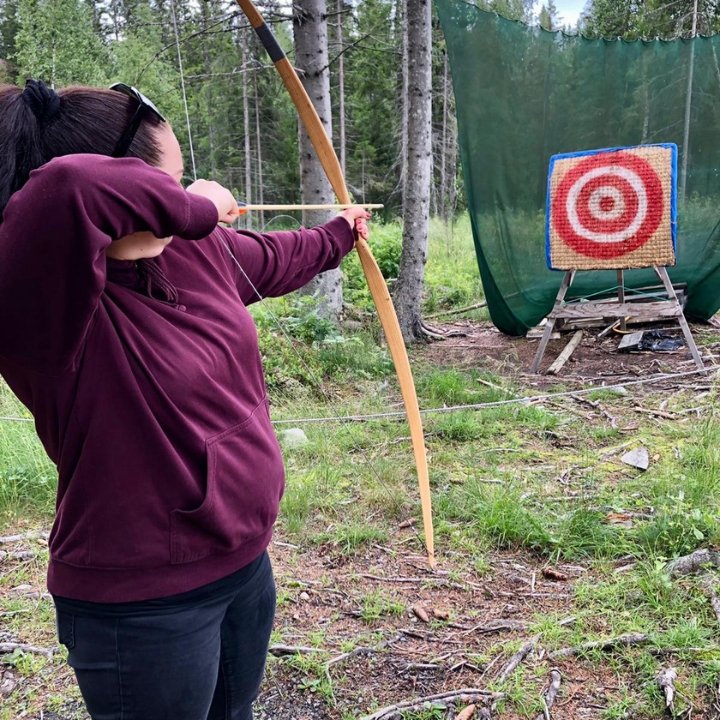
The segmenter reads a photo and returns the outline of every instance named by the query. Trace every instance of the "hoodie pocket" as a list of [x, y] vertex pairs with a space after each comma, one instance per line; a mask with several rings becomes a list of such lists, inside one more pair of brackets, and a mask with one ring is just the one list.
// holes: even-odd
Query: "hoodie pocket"
[[264, 400], [244, 422], [206, 440], [207, 456], [206, 494], [200, 506], [192, 510], [175, 509], [171, 515], [171, 563], [176, 564], [192, 562], [211, 555], [231, 553], [239, 549], [244, 542], [260, 536], [269, 530], [276, 519], [284, 485], [284, 468], [280, 449], [269, 419], [267, 400]]

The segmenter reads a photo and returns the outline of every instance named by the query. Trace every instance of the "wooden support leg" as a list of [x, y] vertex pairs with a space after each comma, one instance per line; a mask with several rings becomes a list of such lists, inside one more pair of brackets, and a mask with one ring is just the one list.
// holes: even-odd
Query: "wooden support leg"
[[574, 278], [575, 271], [571, 270], [566, 272], [558, 292], [553, 309], [549, 315], [547, 321], [539, 346], [529, 372], [537, 373], [555, 325], [556, 321], [556, 313], [562, 306], [568, 290]]
[[690, 330], [674, 289], [668, 275], [666, 268], [661, 266], [655, 266], [654, 269], [664, 286], [669, 298], [677, 304], [679, 313], [677, 319], [683, 333], [687, 345], [698, 369], [704, 369], [704, 364]]
[[[624, 269], [618, 269], [617, 272], [618, 294], [618, 300], [620, 304], [625, 304], [624, 274]], [[625, 318], [620, 319], [620, 330], [624, 332], [627, 328]]]

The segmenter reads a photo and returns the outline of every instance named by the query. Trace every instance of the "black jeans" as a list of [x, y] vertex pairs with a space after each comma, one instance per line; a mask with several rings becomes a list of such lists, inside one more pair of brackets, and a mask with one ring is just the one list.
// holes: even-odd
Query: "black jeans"
[[55, 598], [59, 639], [69, 650], [68, 661], [75, 672], [82, 695], [93, 720], [251, 720], [253, 703], [261, 683], [274, 614], [276, 595], [270, 560], [265, 553], [247, 567], [228, 577], [198, 589], [168, 598], [134, 603], [100, 604]]

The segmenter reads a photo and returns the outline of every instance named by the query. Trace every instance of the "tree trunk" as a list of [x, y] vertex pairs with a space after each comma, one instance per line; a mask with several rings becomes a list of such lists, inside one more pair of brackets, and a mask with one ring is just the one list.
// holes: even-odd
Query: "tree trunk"
[[442, 99], [442, 121], [440, 167], [440, 214], [443, 220], [447, 222], [449, 215], [448, 204], [449, 198], [447, 178], [448, 172], [448, 158], [449, 142], [448, 138], [449, 126], [449, 83], [448, 58], [446, 50], [443, 54], [443, 76]]
[[[208, 140], [208, 148], [210, 167], [210, 176], [216, 179], [218, 170], [215, 150], [216, 146], [214, 116], [214, 102], [212, 86], [210, 79], [206, 84], [205, 91], [205, 98], [207, 110]], [[207, 75], [211, 76], [213, 70], [212, 61], [207, 44], [203, 44], [202, 49], [204, 70]], [[203, 28], [206, 32], [209, 22], [209, 9], [207, 3], [201, 4]]]
[[[300, 0], [293, 5], [293, 26], [296, 57], [296, 64], [301, 71], [304, 86], [328, 134], [332, 136], [332, 125], [328, 60], [328, 42], [326, 4], [324, 0]], [[303, 204], [329, 204], [335, 201], [331, 186], [303, 128], [300, 129], [300, 162], [302, 197]], [[342, 275], [338, 268], [324, 273], [307, 285], [304, 291], [312, 294], [318, 299], [319, 305], [318, 311], [324, 318], [337, 319], [342, 309]], [[304, 221], [309, 225], [316, 225], [327, 221], [333, 216], [333, 212], [317, 211], [304, 213]]]
[[407, 172], [403, 213], [403, 246], [398, 279], [395, 292], [395, 303], [402, 332], [406, 341], [410, 342], [424, 337], [421, 313], [421, 305], [425, 263], [427, 258], [429, 205], [432, 174], [432, 114], [431, 53], [431, 0], [406, 0], [407, 35], [408, 39], [406, 63], [408, 70], [408, 110], [407, 135], [409, 139], [406, 164]]
[[343, 174], [344, 176], [346, 172], [346, 132], [345, 117], [344, 56], [343, 52], [344, 48], [343, 17], [343, 0], [337, 0], [337, 33], [338, 55], [338, 104], [339, 158]]
[[[244, 152], [244, 201], [249, 204], [253, 202], [252, 197], [252, 181], [251, 164], [252, 160], [250, 139], [251, 135], [249, 104], [248, 82], [249, 64], [247, 58], [246, 37], [241, 35], [240, 41], [241, 45], [242, 83], [243, 128]], [[245, 226], [250, 228], [251, 222], [251, 218], [247, 214], [245, 217]]]
[[408, 37], [407, 4], [406, 0], [399, 0], [397, 4], [397, 12], [402, 33], [401, 40], [401, 78], [400, 99], [401, 107], [400, 167], [401, 209], [404, 214], [406, 202], [407, 164], [408, 154], [408, 88], [409, 84], [408, 71]]
[[[257, 72], [253, 72], [254, 82], [255, 112], [256, 157], [257, 165], [257, 188], [256, 197], [259, 204], [263, 206], [264, 200], [262, 153], [261, 129], [260, 120], [260, 100], [258, 92], [258, 83]], [[258, 227], [263, 228], [265, 224], [264, 211], [258, 212]]]

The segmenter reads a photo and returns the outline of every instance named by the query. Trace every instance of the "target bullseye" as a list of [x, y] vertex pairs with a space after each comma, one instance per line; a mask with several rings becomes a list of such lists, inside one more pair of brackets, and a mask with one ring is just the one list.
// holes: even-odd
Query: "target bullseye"
[[546, 227], [546, 249], [548, 265], [551, 269], [578, 270], [637, 268], [674, 264], [677, 227], [677, 147], [670, 143], [585, 151], [555, 155], [550, 160], [548, 184]]
[[560, 239], [576, 252], [591, 258], [618, 258], [641, 247], [656, 233], [664, 214], [663, 185], [652, 165], [637, 155], [620, 152], [592, 154], [579, 162], [565, 174], [552, 199], [552, 226]]

